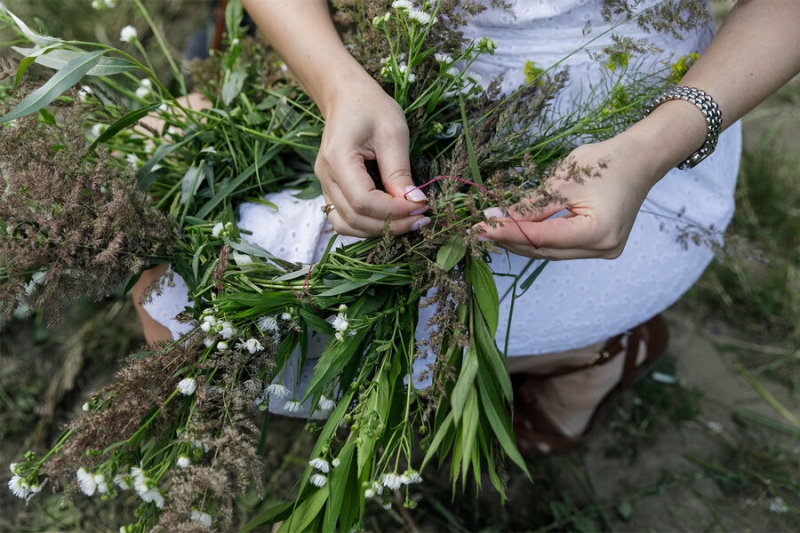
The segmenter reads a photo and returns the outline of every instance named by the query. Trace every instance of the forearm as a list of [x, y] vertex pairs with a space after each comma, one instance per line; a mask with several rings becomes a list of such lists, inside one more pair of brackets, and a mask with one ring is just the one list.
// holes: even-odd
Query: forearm
[[344, 91], [347, 84], [372, 81], [368, 75], [343, 45], [331, 21], [326, 2], [322, 0], [243, 0], [243, 5], [274, 48], [291, 69], [305, 90], [319, 106], [323, 115], [327, 116], [330, 104], [339, 92]]
[[[730, 12], [712, 42], [682, 80], [680, 85], [697, 87], [712, 96], [720, 107], [724, 129], [742, 117], [793, 77], [800, 71], [800, 0], [741, 0]], [[655, 179], [690, 155], [702, 145], [705, 139], [706, 127], [705, 120], [697, 108], [687, 102], [678, 100], [664, 103], [647, 118], [641, 121], [628, 131], [652, 158], [653, 163], [659, 170]]]

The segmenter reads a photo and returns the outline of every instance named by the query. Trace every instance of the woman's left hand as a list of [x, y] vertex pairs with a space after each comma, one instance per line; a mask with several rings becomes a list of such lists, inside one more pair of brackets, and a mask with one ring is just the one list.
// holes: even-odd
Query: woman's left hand
[[[634, 140], [623, 134], [609, 140], [577, 147], [545, 182], [542, 187], [504, 214], [497, 207], [486, 211], [488, 221], [477, 224], [474, 228], [484, 238], [495, 241], [497, 245], [513, 253], [529, 257], [553, 259], [600, 258], [614, 259], [620, 255], [626, 243], [640, 207], [653, 184], [663, 176], [663, 172], [646, 163], [646, 158]], [[552, 216], [565, 210], [564, 216]]]

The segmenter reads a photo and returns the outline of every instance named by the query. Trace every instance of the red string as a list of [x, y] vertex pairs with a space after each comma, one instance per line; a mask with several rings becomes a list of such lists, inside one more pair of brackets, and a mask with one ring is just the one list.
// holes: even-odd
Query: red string
[[[479, 184], [457, 176], [451, 175], [440, 175], [424, 183], [409, 190], [404, 193], [404, 199], [408, 200], [407, 195], [415, 190], [420, 190], [438, 181], [446, 178], [455, 180], [457, 181], [479, 189], [492, 198], [495, 202], [499, 203], [498, 198], [485, 187]], [[508, 217], [517, 227], [530, 245], [535, 249], [539, 248], [525, 232], [519, 222], [508, 213]]]

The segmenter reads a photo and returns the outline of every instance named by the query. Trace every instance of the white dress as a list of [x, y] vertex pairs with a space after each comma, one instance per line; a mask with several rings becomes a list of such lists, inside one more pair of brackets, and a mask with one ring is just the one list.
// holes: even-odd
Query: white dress
[[[613, 260], [589, 259], [551, 262], [528, 291], [516, 298], [513, 316], [509, 318], [511, 300], [509, 276], [495, 277], [502, 301], [497, 341], [502, 350], [510, 327], [507, 356], [536, 355], [583, 347], [626, 331], [668, 308], [697, 280], [714, 255], [708, 246], [681, 243], [678, 237], [688, 228], [719, 233], [729, 224], [734, 208], [733, 195], [740, 157], [741, 133], [738, 122], [721, 135], [716, 152], [695, 168], [687, 171], [672, 170], [655, 186], [645, 200], [621, 257]], [[546, 68], [608, 28], [599, 13], [604, 0], [520, 0], [512, 2], [515, 18], [500, 10], [488, 10], [474, 19], [466, 29], [467, 35], [478, 39], [486, 35], [498, 42], [497, 54], [483, 58], [471, 68], [488, 80], [503, 72], [507, 91], [524, 82], [523, 66], [529, 59]], [[320, 258], [332, 231], [320, 209], [324, 199], [298, 200], [285, 191], [268, 197], [280, 210], [256, 204], [241, 205], [239, 225], [253, 232], [249, 239], [280, 257], [295, 262], [310, 263]], [[665, 53], [653, 59], [653, 66], [705, 48], [714, 33], [712, 25], [693, 31], [680, 40], [668, 35], [646, 33], [630, 22], [615, 32], [661, 46]], [[188, 303], [186, 287], [179, 281], [146, 306], [149, 313], [177, 336], [189, 327], [172, 319]], [[571, 91], [577, 93], [599, 78], [603, 66], [581, 51], [562, 63], [570, 66]], [[529, 258], [495, 254], [490, 265], [497, 274], [518, 273], [528, 264]], [[597, 51], [611, 42], [610, 33], [591, 43], [588, 48]], [[583, 36], [587, 22], [591, 22], [591, 34]], [[424, 325], [428, 310], [423, 310], [420, 321]]]

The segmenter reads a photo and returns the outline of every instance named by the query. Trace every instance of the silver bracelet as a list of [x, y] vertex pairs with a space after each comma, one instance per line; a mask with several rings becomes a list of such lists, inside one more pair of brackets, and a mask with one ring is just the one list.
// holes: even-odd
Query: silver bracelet
[[672, 100], [685, 100], [697, 106], [704, 115], [707, 126], [706, 138], [704, 144], [677, 167], [682, 170], [692, 168], [709, 156], [715, 149], [717, 145], [722, 123], [720, 109], [710, 95], [699, 89], [692, 87], [679, 86], [669, 89], [657, 96], [646, 112], [645, 116], [649, 115], [654, 109], [663, 103]]

